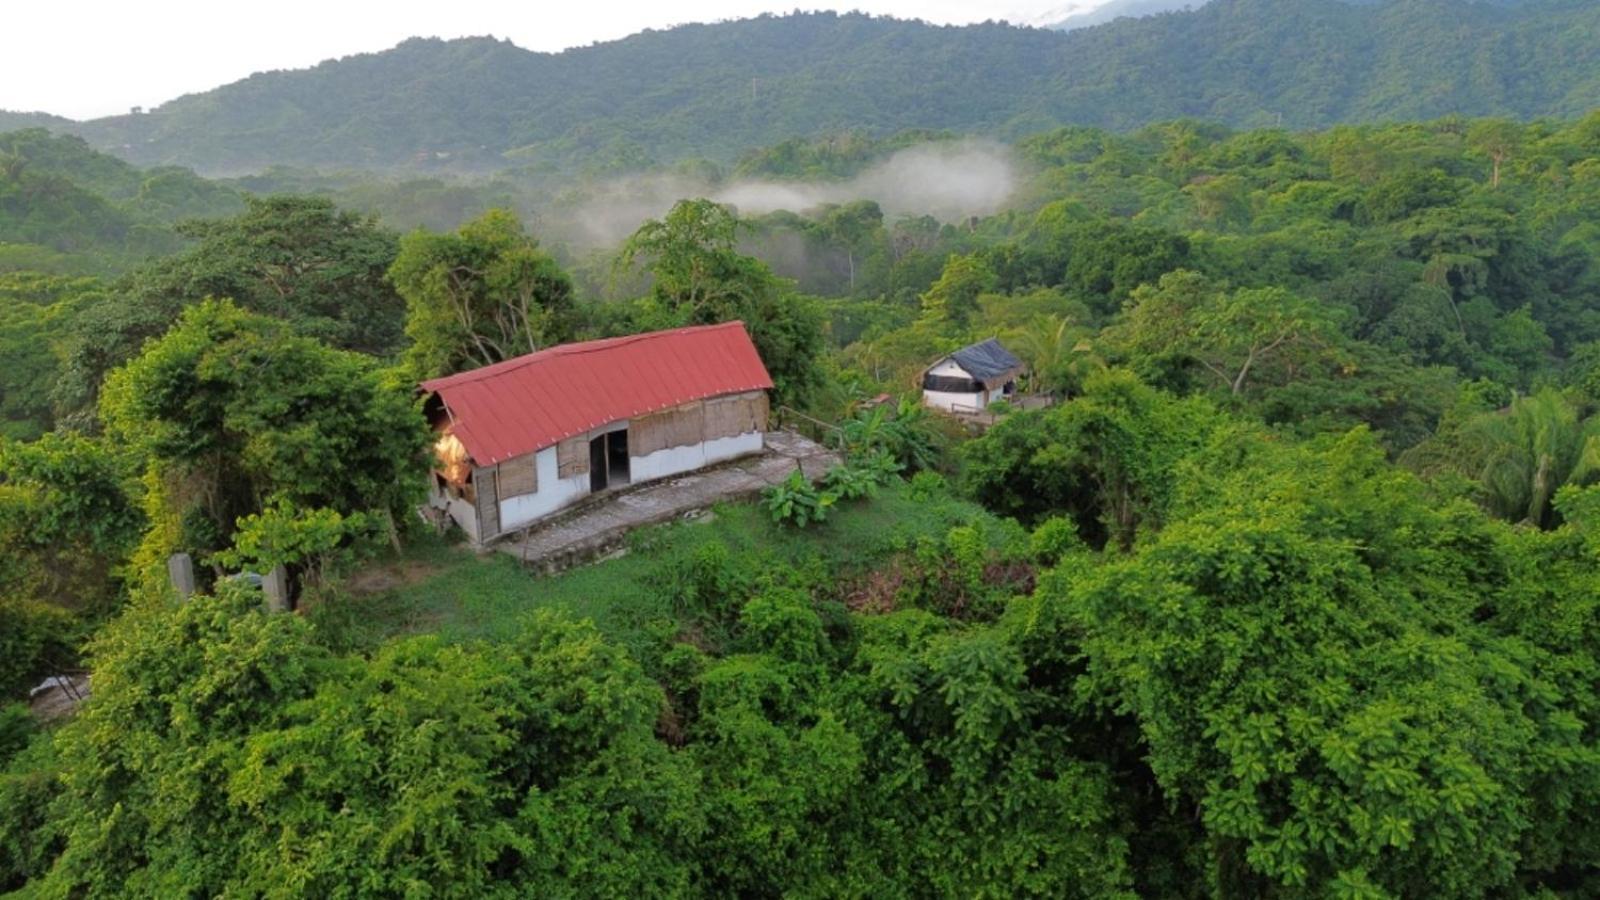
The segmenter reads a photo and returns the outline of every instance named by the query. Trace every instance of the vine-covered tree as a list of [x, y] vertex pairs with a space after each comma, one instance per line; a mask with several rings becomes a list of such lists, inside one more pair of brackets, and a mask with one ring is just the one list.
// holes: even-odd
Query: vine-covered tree
[[148, 511], [153, 524], [140, 557], [147, 565], [178, 549], [204, 554], [225, 548], [240, 518], [263, 510], [280, 499], [306, 509], [328, 508], [345, 515], [370, 510], [385, 519], [403, 514], [424, 483], [426, 430], [406, 385], [381, 372], [371, 360], [295, 334], [286, 322], [244, 311], [226, 301], [206, 301], [185, 312], [173, 329], [108, 379], [100, 409], [110, 437], [144, 460]]
[[1229, 290], [1192, 271], [1178, 271], [1163, 276], [1157, 285], [1141, 286], [1130, 298], [1122, 321], [1111, 339], [1142, 360], [1156, 361], [1168, 356], [1197, 365], [1217, 387], [1236, 397], [1260, 380], [1281, 383], [1319, 375], [1315, 367], [1333, 362], [1337, 349], [1337, 331], [1320, 306], [1280, 288]]
[[160, 336], [184, 310], [208, 298], [229, 298], [240, 308], [286, 321], [294, 332], [341, 348], [383, 356], [399, 351], [405, 305], [384, 277], [396, 253], [397, 237], [373, 219], [343, 211], [323, 197], [273, 196], [249, 199], [246, 211], [235, 218], [189, 222], [182, 230], [197, 243], [183, 253], [144, 265], [115, 283], [98, 302], [80, 305], [65, 326], [63, 375], [54, 391], [56, 403], [79, 423], [95, 410], [99, 388], [107, 373], [138, 355], [145, 342]]
[[416, 377], [429, 378], [483, 366], [528, 353], [571, 338], [576, 323], [571, 279], [524, 229], [516, 214], [506, 209], [493, 209], [449, 235], [419, 230], [405, 237], [388, 276], [407, 303], [406, 333], [412, 342], [406, 356]]
[[646, 221], [624, 245], [617, 262], [623, 267], [642, 266], [652, 275], [651, 302], [665, 313], [665, 324], [708, 324], [742, 319], [774, 382], [777, 401], [797, 405], [815, 391], [823, 378], [817, 361], [823, 346], [822, 321], [816, 310], [759, 260], [737, 252], [740, 223], [732, 209], [706, 199], [679, 201], [663, 219]]

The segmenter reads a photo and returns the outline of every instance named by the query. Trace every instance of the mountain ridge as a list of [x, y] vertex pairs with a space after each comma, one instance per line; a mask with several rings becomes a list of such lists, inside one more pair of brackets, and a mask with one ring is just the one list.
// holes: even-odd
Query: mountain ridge
[[74, 123], [37, 114], [0, 114], [0, 129], [46, 124], [142, 165], [181, 164], [208, 174], [237, 174], [281, 164], [312, 167], [588, 170], [628, 170], [698, 156], [728, 161], [747, 149], [845, 128], [884, 134], [912, 127], [1016, 136], [1067, 123], [1121, 129], [1182, 117], [1214, 119], [1230, 126], [1312, 128], [1339, 123], [1461, 115], [1571, 116], [1600, 103], [1600, 5], [1567, 0], [1533, 0], [1508, 6], [1463, 0], [1391, 0], [1371, 8], [1337, 0], [1212, 0], [1200, 8], [1064, 32], [994, 23], [946, 27], [859, 14], [803, 13], [645, 31], [621, 40], [553, 53], [535, 53], [498, 38], [410, 39], [391, 49], [330, 60], [308, 69], [262, 73], [206, 92], [183, 96], [147, 112]]

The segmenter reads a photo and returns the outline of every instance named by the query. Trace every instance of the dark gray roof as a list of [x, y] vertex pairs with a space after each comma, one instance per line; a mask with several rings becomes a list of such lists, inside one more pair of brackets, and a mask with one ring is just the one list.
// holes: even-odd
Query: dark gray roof
[[975, 379], [982, 380], [1008, 373], [1020, 368], [1023, 364], [995, 339], [991, 338], [958, 350], [951, 354], [951, 358]]

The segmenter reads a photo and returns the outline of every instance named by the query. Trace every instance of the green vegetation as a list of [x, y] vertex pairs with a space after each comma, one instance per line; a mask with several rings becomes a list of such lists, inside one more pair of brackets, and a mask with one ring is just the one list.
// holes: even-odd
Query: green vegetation
[[117, 271], [147, 256], [173, 252], [183, 244], [171, 226], [183, 218], [228, 215], [243, 206], [238, 193], [202, 178], [185, 169], [164, 167], [142, 171], [114, 157], [95, 152], [81, 138], [53, 136], [42, 128], [0, 134], [0, 272], [29, 269], [62, 274], [98, 274]]
[[[708, 199], [672, 197], [618, 246], [580, 256], [551, 236], [593, 183], [532, 212], [480, 205], [508, 183], [521, 192], [551, 172], [477, 185], [458, 207], [421, 188], [386, 201], [439, 225], [403, 236], [330, 200], [374, 189], [336, 180], [168, 228], [191, 243], [101, 278], [40, 267], [0, 275], [0, 891], [30, 896], [500, 896], [1595, 897], [1600, 888], [1600, 112], [1571, 122], [1463, 118], [1290, 133], [1179, 120], [1119, 133], [1078, 126], [1033, 134], [1010, 148], [1023, 175], [1006, 210], [947, 224], [839, 192], [813, 208], [751, 216]], [[800, 475], [753, 502], [632, 534], [625, 552], [558, 575], [535, 575], [506, 553], [480, 559], [409, 514], [425, 482], [427, 437], [414, 383], [561, 341], [743, 319], [795, 421], [807, 418], [846, 459], [813, 485]], [[1546, 0], [1506, 7], [1419, 0], [1337, 9], [1321, 0], [1216, 0], [1198, 13], [1106, 28], [1103, 51], [1156, 53], [1169, 31], [1246, 50], [1270, 36], [1305, 71], [1291, 93], [1306, 117], [1346, 115], [1350, 82], [1305, 62], [1373, 24], [1454, 15], [1453, 38], [1428, 31], [1371, 73], [1373, 91], [1455, 82], [1442, 53], [1493, 26], [1509, 41], [1592, 36], [1592, 5]], [[981, 428], [922, 408], [916, 379], [932, 359], [993, 336], [1028, 363], [1021, 391]], [[1072, 39], [993, 26], [947, 32], [856, 16], [801, 16], [640, 36], [618, 47], [815, 29], [815, 46], [760, 59], [820, 59], [843, 30], [910, 42], [897, 67], [928, 42], [988, 36], [1052, 48]], [[744, 156], [740, 176], [843, 180], [931, 134], [876, 138], [867, 120], [849, 137], [795, 140]], [[82, 190], [126, 198], [128, 170], [73, 143], [23, 133], [34, 157], [66, 160]], [[44, 674], [89, 669], [94, 696], [61, 721], [46, 721], [17, 704]], [[15, 215], [41, 247], [71, 246], [80, 224], [34, 193]], [[283, 565], [299, 609], [270, 615], [247, 574]], [[180, 602], [162, 570], [174, 550], [198, 561], [200, 592]], [[395, 53], [465, 61], [493, 43], [420, 43]], [[985, 51], [972, 91], [1030, 57]], [[1184, 70], [1199, 99], [1242, 57]], [[1461, 99], [1443, 89], [1387, 96], [1385, 110]], [[381, 77], [391, 55], [319, 68], [319, 80], [356, 66]], [[556, 138], [520, 133], [531, 170]], [[1521, 104], [1572, 75], [1522, 79]], [[117, 271], [128, 245], [83, 249]], [[748, 138], [735, 119], [708, 156]], [[1476, 79], [1512, 63], [1491, 55], [1472, 62]], [[1277, 31], [1249, 31], [1270, 4]], [[717, 163], [683, 168], [717, 184]]]
[[525, 234], [521, 221], [506, 210], [494, 210], [463, 226], [457, 234], [440, 235], [421, 230], [405, 237], [387, 277], [408, 304], [406, 331], [411, 343], [408, 353], [412, 372], [424, 379], [489, 365], [569, 340], [573, 331], [572, 282], [565, 272]]
[[318, 606], [313, 613], [330, 643], [341, 648], [374, 646], [393, 636], [420, 633], [438, 634], [451, 642], [514, 640], [531, 609], [546, 609], [593, 622], [606, 638], [640, 652], [663, 629], [676, 632], [688, 608], [714, 598], [687, 596], [715, 578], [701, 573], [710, 557], [742, 560], [749, 570], [794, 568], [813, 577], [864, 578], [873, 568], [925, 538], [943, 536], [951, 527], [988, 518], [982, 508], [944, 494], [915, 496], [907, 484], [886, 486], [869, 504], [843, 504], [824, 525], [803, 531], [778, 527], [760, 507], [750, 504], [718, 507], [708, 521], [660, 526], [632, 535], [623, 556], [536, 580], [509, 554], [479, 560], [460, 547], [422, 536], [413, 539], [403, 558], [383, 557], [373, 572], [378, 586], [391, 579], [406, 581], [402, 586], [362, 591]]
[[[148, 345], [140, 357], [107, 378], [100, 409], [110, 440], [145, 462], [145, 508], [152, 525], [135, 560], [140, 567], [159, 567], [171, 552], [188, 552], [200, 558], [230, 547], [236, 526], [251, 534], [259, 516], [282, 503], [304, 512], [327, 509], [335, 519], [368, 512], [386, 522], [405, 516], [422, 490], [427, 429], [408, 391], [358, 354], [332, 349], [296, 334], [282, 321], [242, 311], [227, 301], [207, 301], [186, 311], [164, 336]], [[254, 548], [242, 547], [247, 556], [260, 556]]]
[[820, 317], [760, 260], [737, 251], [739, 222], [731, 209], [704, 199], [679, 201], [663, 219], [646, 221], [621, 249], [618, 266], [642, 265], [651, 276], [652, 292], [635, 317], [637, 324], [658, 327], [742, 321], [773, 380], [775, 402], [799, 405], [809, 402], [823, 378], [817, 360], [824, 344]]

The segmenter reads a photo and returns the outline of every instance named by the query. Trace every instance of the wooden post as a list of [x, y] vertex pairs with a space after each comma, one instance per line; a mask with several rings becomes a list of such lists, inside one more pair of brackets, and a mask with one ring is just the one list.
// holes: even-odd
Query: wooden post
[[196, 585], [193, 561], [189, 554], [180, 552], [170, 556], [167, 563], [169, 579], [180, 600], [184, 601], [194, 594]]
[[277, 565], [263, 577], [262, 585], [266, 598], [268, 612], [287, 612], [291, 608], [286, 569], [281, 565]]

